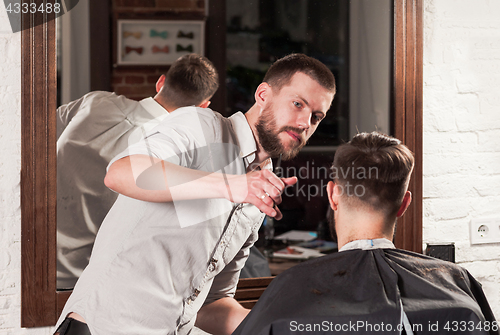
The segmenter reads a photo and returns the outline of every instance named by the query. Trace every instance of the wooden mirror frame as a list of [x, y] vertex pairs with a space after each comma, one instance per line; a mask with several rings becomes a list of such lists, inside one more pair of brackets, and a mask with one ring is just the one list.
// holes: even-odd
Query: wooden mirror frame
[[[29, 14], [22, 18], [22, 56], [22, 78], [21, 129], [22, 133], [21, 204], [22, 215], [21, 220], [21, 327], [51, 326], [55, 324], [69, 293], [56, 291], [56, 127], [56, 56], [55, 21], [42, 18], [48, 22], [31, 28], [33, 20], [41, 19]], [[415, 153], [416, 164], [410, 185], [414, 203], [398, 223], [395, 243], [398, 248], [422, 252], [422, 151], [423, 27], [423, 0], [394, 0], [394, 43], [392, 89], [394, 135], [400, 139]], [[225, 20], [224, 13], [210, 11], [207, 27], [211, 36], [218, 36], [211, 50], [215, 50], [225, 46], [224, 31], [216, 24], [217, 20]], [[225, 60], [223, 56], [212, 60], [220, 67], [225, 68]], [[223, 0], [210, 0], [210, 10]], [[216, 51], [208, 50], [208, 57], [217, 57]]]

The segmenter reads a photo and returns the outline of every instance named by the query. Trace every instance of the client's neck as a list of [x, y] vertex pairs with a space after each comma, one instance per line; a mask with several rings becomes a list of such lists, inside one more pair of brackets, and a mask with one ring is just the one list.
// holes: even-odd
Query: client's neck
[[335, 212], [335, 223], [339, 249], [348, 243], [356, 240], [385, 238], [389, 240], [392, 240], [394, 229], [394, 224], [387, 228], [387, 220], [386, 216], [378, 212], [356, 208], [344, 208]]
[[177, 109], [183, 106], [176, 106], [173, 104], [169, 103], [162, 98], [158, 93], [157, 95], [152, 98], [159, 104], [168, 112], [172, 112]]

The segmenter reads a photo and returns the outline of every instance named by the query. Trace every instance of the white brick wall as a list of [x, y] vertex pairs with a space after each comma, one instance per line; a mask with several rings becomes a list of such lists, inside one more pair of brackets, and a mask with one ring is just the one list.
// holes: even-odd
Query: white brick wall
[[51, 327], [31, 329], [20, 329], [20, 272], [21, 262], [20, 239], [21, 216], [20, 205], [20, 187], [21, 147], [20, 125], [21, 115], [20, 103], [21, 95], [21, 61], [20, 57], [21, 33], [12, 34], [3, 2], [0, 6], [0, 334], [15, 334], [46, 335], [51, 334]]
[[474, 218], [500, 217], [500, 1], [478, 0], [424, 0], [424, 233], [424, 243], [455, 242], [457, 262], [469, 270], [482, 284], [487, 297], [496, 316], [500, 318], [500, 244], [471, 246], [469, 240], [469, 221]]

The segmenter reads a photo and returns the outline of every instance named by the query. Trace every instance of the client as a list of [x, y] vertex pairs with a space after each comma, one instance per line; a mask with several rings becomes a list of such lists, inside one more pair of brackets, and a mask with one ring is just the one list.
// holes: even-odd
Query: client
[[407, 251], [396, 249], [391, 241], [395, 230], [396, 218], [402, 216], [411, 202], [411, 193], [407, 190], [414, 163], [413, 154], [398, 140], [375, 132], [358, 134], [348, 143], [340, 146], [335, 155], [333, 166], [333, 180], [328, 183], [327, 190], [329, 202], [334, 213], [330, 220], [331, 231], [337, 233], [339, 252], [300, 264], [284, 272], [271, 283], [252, 310], [233, 334], [241, 335], [282, 334], [306, 333], [311, 334], [341, 333], [364, 334], [441, 334], [446, 333], [475, 334], [498, 334], [498, 327], [481, 287], [468, 272], [455, 264]]

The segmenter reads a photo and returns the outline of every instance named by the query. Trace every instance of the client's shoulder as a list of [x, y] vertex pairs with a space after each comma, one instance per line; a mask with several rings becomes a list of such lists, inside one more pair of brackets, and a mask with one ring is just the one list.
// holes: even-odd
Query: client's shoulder
[[359, 264], [363, 264], [367, 262], [370, 257], [366, 251], [362, 250], [351, 250], [344, 252], [337, 252], [320, 257], [308, 260], [298, 264], [278, 275], [275, 281], [282, 282], [286, 282], [290, 281], [299, 285], [303, 282], [309, 282], [315, 278], [320, 278], [323, 280], [327, 275], [329, 278], [342, 277], [349, 273], [351, 273], [353, 268], [357, 268]]
[[429, 256], [410, 251], [398, 249], [387, 249], [385, 252], [386, 257], [390, 260], [406, 268], [412, 272], [418, 274], [428, 276], [433, 273], [440, 276], [452, 274], [462, 277], [466, 275], [466, 270], [454, 263]]

